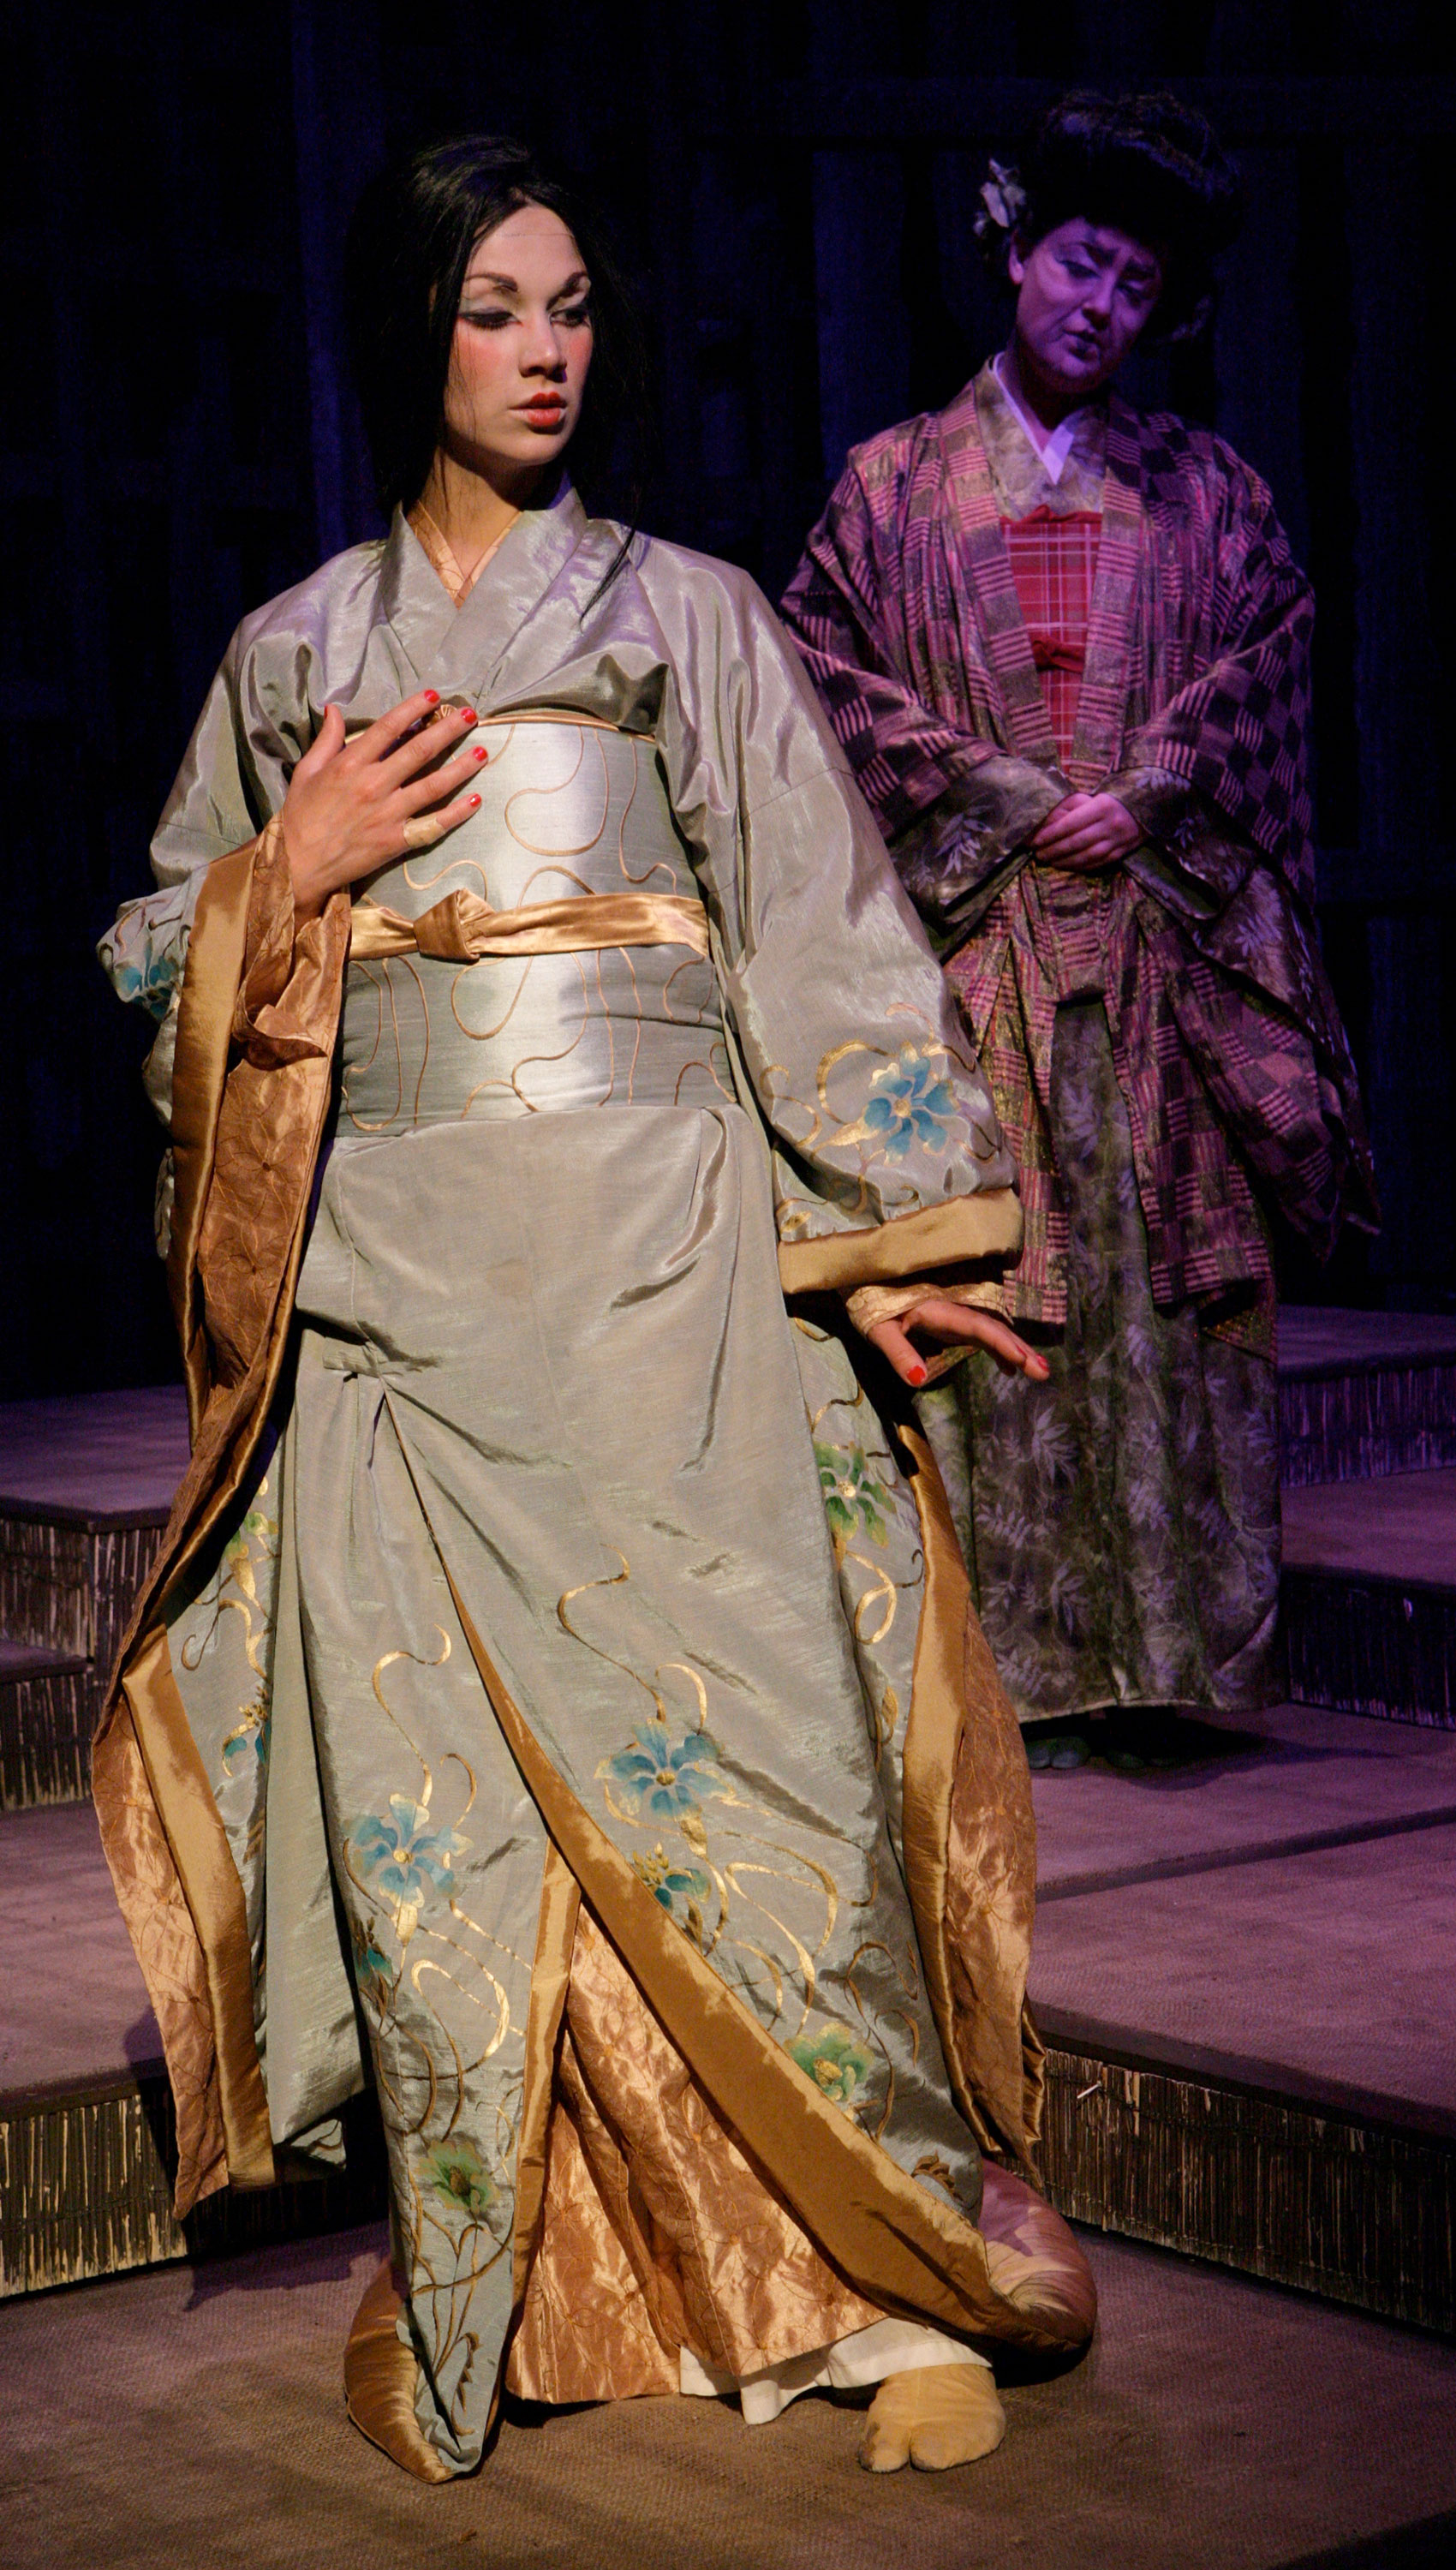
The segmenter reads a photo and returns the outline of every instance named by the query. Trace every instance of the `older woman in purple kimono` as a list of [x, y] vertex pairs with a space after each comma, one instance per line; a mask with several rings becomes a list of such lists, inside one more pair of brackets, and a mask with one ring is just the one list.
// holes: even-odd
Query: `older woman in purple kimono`
[[1269, 1700], [1279, 1563], [1272, 1213], [1324, 1255], [1344, 1222], [1374, 1223], [1368, 1155], [1349, 1055], [1317, 950], [1305, 764], [1311, 599], [1259, 477], [1211, 431], [1127, 407], [1112, 382], [1136, 342], [1195, 330], [1210, 306], [1208, 260], [1237, 220], [1237, 181], [1206, 124], [1171, 100], [1067, 99], [1042, 122], [1020, 178], [992, 164], [983, 229], [1017, 296], [1011, 341], [943, 411], [893, 428], [853, 452], [783, 605], [820, 693], [943, 963], [1018, 1161], [1027, 1233], [999, 1306], [1048, 1357], [1051, 1384], [965, 1372], [920, 1404], [950, 1491], [988, 1636], [1039, 1763], [1075, 1766], [1102, 1740], [1120, 1765], [1176, 1754], [1175, 1707], [1253, 1708]]

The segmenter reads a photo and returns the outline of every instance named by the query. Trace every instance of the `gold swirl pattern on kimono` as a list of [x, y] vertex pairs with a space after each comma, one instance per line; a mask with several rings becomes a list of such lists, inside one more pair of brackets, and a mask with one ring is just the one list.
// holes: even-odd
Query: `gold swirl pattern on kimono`
[[[191, 1675], [216, 1647], [225, 1615], [237, 1616], [245, 1664], [255, 1682], [249, 1697], [237, 1705], [237, 1721], [221, 1740], [221, 1773], [216, 1789], [220, 1809], [240, 1776], [248, 1778], [251, 1805], [240, 1855], [244, 1865], [261, 1851], [265, 1832], [265, 1802], [259, 1776], [267, 1764], [270, 1724], [268, 1648], [274, 1625], [273, 1578], [276, 1572], [280, 1531], [277, 1519], [263, 1507], [270, 1487], [266, 1475], [260, 1482], [249, 1506], [224, 1543], [215, 1573], [196, 1603], [209, 1618], [186, 1632], [178, 1655], [182, 1669]], [[267, 1596], [260, 1594], [259, 1580], [266, 1584]]]
[[[768, 2028], [788, 2017], [787, 2044], [802, 2039], [816, 2004], [819, 1966], [835, 1935], [842, 1894], [830, 1870], [777, 1836], [722, 1823], [710, 1804], [772, 1824], [775, 1817], [737, 1790], [708, 1721], [709, 1695], [702, 1674], [685, 1662], [663, 1662], [647, 1680], [630, 1663], [582, 1633], [567, 1609], [592, 1591], [621, 1588], [630, 1578], [630, 1566], [621, 1554], [621, 1571], [564, 1592], [557, 1604], [558, 1621], [573, 1640], [629, 1678], [648, 1698], [654, 1710], [628, 1743], [602, 1760], [595, 1770], [605, 1808], [615, 1822], [634, 1834], [675, 1829], [695, 1862], [669, 1859], [660, 1836], [654, 1848], [630, 1858], [638, 1879], [731, 1984], [772, 1995]], [[822, 1918], [800, 1928], [782, 1913], [788, 1902], [761, 1889], [772, 1883], [813, 1898]], [[661, 1680], [673, 1672], [688, 1679], [696, 1717], [678, 1728]], [[764, 1942], [761, 1922], [782, 1940], [779, 1952]], [[797, 2014], [789, 2015], [791, 1989]]]
[[[424, 2062], [429, 2094], [422, 2114], [412, 2123], [391, 2088], [390, 2099], [403, 2131], [422, 2131], [436, 2113], [439, 2097], [438, 2065], [410, 2028], [395, 2020], [394, 1997], [407, 1949], [416, 1941], [440, 1948], [453, 1962], [417, 1952], [408, 1970], [412, 1987], [438, 2028], [451, 2058], [454, 2099], [441, 2138], [448, 2140], [456, 2128], [466, 2079], [505, 2044], [514, 2027], [507, 1987], [482, 1956], [440, 1923], [439, 1914], [520, 1963], [522, 1958], [471, 1918], [454, 1897], [453, 1861], [472, 1845], [459, 1829], [477, 1799], [477, 1778], [461, 1752], [448, 1751], [447, 1760], [461, 1765], [469, 1791], [453, 1825], [432, 1827], [433, 1771], [419, 1746], [389, 1702], [382, 1683], [386, 1669], [403, 1662], [421, 1670], [443, 1667], [451, 1656], [451, 1636], [438, 1626], [441, 1650], [433, 1659], [400, 1648], [381, 1655], [372, 1672], [372, 1691], [383, 1712], [418, 1760], [422, 1782], [418, 1799], [397, 1791], [388, 1797], [388, 1819], [377, 1813], [359, 1815], [343, 1839], [343, 1866], [358, 1893], [376, 1909], [354, 1931], [356, 1980], [380, 2030], [393, 2021], [400, 2039], [415, 2044]], [[424, 1983], [425, 1974], [438, 1974], [470, 2008], [495, 2010], [481, 2047], [469, 2061]], [[374, 1940], [380, 1909], [387, 1915], [401, 1958], [395, 1972]], [[465, 1967], [473, 1981], [463, 1979], [457, 1965]], [[481, 1981], [489, 1985], [489, 1999], [480, 1992]], [[381, 2065], [381, 2086], [390, 2085]]]
[[483, 809], [457, 831], [427, 872], [408, 862], [385, 868], [353, 906], [339, 1129], [376, 1135], [434, 1120], [636, 1102], [734, 1102], [720, 1001], [709, 958], [709, 923], [650, 741], [572, 716], [546, 714], [480, 726], [495, 752], [482, 772]]
[[[360, 1814], [344, 1837], [344, 1870], [369, 1907], [351, 1918], [355, 1984], [366, 2012], [377, 2079], [402, 2181], [405, 2240], [418, 2296], [429, 2298], [432, 2376], [441, 2406], [455, 2425], [462, 2419], [478, 2341], [469, 2323], [474, 2291], [511, 2251], [524, 2066], [523, 2037], [504, 1979], [465, 1941], [468, 1934], [508, 1957], [529, 1989], [530, 1965], [472, 1918], [455, 1897], [454, 1861], [471, 1846], [456, 1825], [433, 1826], [435, 1772], [390, 1698], [383, 1680], [390, 1669], [442, 1670], [452, 1656], [451, 1636], [437, 1625], [440, 1648], [434, 1655], [398, 1648], [380, 1654], [370, 1677], [374, 1698], [419, 1765], [418, 1794], [392, 1793], [388, 1815]], [[429, 1983], [431, 1978], [489, 2020], [479, 2044], [462, 2044]], [[455, 1823], [465, 1821], [477, 1798], [477, 1778], [467, 1758], [450, 1749], [445, 1762], [460, 1764], [468, 1791]], [[408, 1980], [425, 2025], [396, 2004], [410, 1949]], [[475, 2075], [493, 2061], [497, 2067], [486, 2085]], [[380, 1911], [390, 1921], [381, 1939]]]

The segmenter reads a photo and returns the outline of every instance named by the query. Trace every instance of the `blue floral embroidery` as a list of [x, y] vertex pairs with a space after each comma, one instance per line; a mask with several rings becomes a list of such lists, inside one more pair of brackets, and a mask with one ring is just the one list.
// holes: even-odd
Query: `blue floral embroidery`
[[142, 966], [129, 963], [116, 966], [113, 974], [114, 986], [124, 1003], [140, 1002], [157, 1020], [165, 1018], [173, 990], [179, 978], [179, 959], [175, 953], [148, 951]]
[[353, 1949], [355, 1980], [361, 2001], [372, 2007], [381, 2021], [386, 2017], [393, 2000], [394, 1982], [388, 1957], [375, 1941], [376, 1924], [372, 1917], [362, 1924], [356, 1919], [351, 1922], [351, 1941]]
[[706, 1732], [698, 1731], [673, 1740], [664, 1721], [655, 1720], [644, 1725], [630, 1747], [604, 1761], [597, 1774], [611, 1781], [631, 1818], [649, 1817], [672, 1820], [697, 1811], [705, 1797], [725, 1795], [728, 1790], [720, 1775], [718, 1746]]
[[429, 1808], [401, 1795], [392, 1795], [389, 1802], [390, 1820], [371, 1814], [362, 1819], [351, 1834], [349, 1843], [364, 1878], [403, 1906], [418, 1910], [430, 1892], [448, 1883], [453, 1858], [465, 1852], [470, 1843], [448, 1827], [431, 1831]]
[[243, 1720], [223, 1742], [222, 1753], [224, 1773], [229, 1776], [240, 1772], [239, 1764], [251, 1754], [259, 1768], [267, 1765], [270, 1744], [271, 1708], [260, 1697], [244, 1711]]
[[944, 1147], [949, 1139], [948, 1120], [956, 1116], [956, 1102], [947, 1080], [907, 1047], [897, 1061], [886, 1065], [871, 1080], [872, 1095], [861, 1118], [866, 1131], [881, 1138], [885, 1153], [903, 1159], [914, 1143], [926, 1149]]
[[633, 1870], [663, 1908], [675, 1916], [677, 1902], [685, 1904], [689, 1934], [701, 1943], [701, 1903], [709, 1897], [711, 1886], [709, 1875], [700, 1868], [676, 1865], [668, 1860], [660, 1843], [650, 1857], [637, 1854], [632, 1859]]

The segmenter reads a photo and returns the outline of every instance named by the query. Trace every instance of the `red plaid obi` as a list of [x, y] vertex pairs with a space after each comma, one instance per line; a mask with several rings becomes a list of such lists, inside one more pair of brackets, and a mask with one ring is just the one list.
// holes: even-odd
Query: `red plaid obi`
[[1098, 558], [1101, 518], [1095, 511], [1056, 516], [1044, 505], [1018, 521], [1001, 521], [1022, 615], [1047, 702], [1052, 731], [1063, 763], [1071, 754]]

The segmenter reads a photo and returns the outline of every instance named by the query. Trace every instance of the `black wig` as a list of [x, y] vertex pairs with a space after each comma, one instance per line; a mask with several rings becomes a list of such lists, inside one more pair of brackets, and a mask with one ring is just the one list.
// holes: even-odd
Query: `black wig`
[[349, 348], [381, 507], [410, 509], [423, 491], [443, 435], [447, 381], [458, 308], [475, 241], [526, 205], [540, 205], [556, 214], [574, 237], [590, 280], [593, 349], [580, 418], [568, 449], [572, 477], [597, 499], [621, 430], [638, 452], [628, 468], [629, 516], [635, 517], [646, 422], [646, 371], [641, 331], [615, 259], [593, 212], [565, 183], [545, 171], [528, 148], [505, 137], [469, 136], [425, 147], [366, 186], [350, 224], [345, 248], [344, 296]]
[[1238, 173], [1204, 116], [1165, 93], [1126, 95], [1114, 99], [1079, 91], [1059, 101], [1039, 120], [1015, 174], [1001, 174], [1001, 188], [984, 192], [988, 207], [999, 196], [994, 221], [982, 231], [988, 252], [1001, 269], [1012, 240], [1024, 251], [1064, 222], [1076, 218], [1113, 227], [1161, 254], [1166, 277], [1148, 333], [1150, 342], [1189, 338], [1205, 328], [1214, 304], [1213, 257], [1236, 237], [1243, 217], [1243, 189]]

